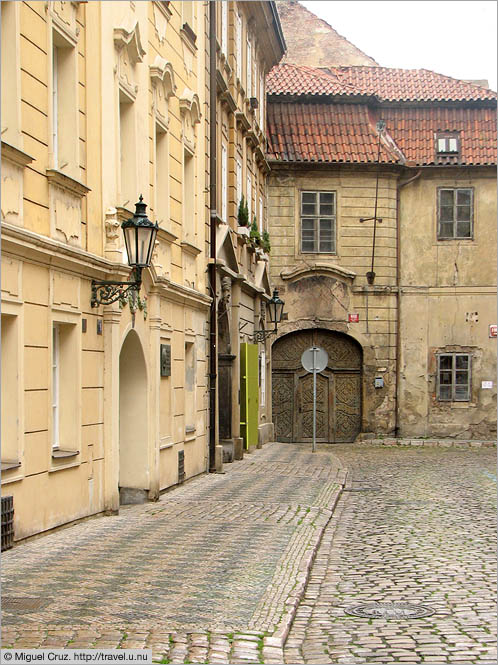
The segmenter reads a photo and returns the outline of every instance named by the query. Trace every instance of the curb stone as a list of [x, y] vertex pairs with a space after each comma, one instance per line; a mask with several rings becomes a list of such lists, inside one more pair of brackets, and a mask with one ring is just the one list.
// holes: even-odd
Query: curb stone
[[322, 540], [323, 535], [334, 514], [337, 504], [345, 486], [349, 479], [348, 469], [340, 468], [337, 475], [338, 488], [334, 495], [326, 522], [321, 526], [319, 535], [307, 560], [302, 574], [298, 576], [298, 584], [284, 604], [289, 608], [283, 615], [277, 627], [271, 636], [265, 636], [263, 642], [263, 648], [268, 647], [275, 647], [283, 649], [300, 602], [304, 596], [306, 588], [310, 575], [311, 569]]

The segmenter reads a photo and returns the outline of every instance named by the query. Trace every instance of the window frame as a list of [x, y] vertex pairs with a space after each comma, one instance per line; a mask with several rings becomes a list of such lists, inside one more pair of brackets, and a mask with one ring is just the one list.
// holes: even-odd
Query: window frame
[[[472, 356], [470, 353], [456, 352], [440, 352], [436, 353], [437, 363], [436, 398], [438, 402], [471, 402], [472, 380]], [[466, 384], [456, 383], [456, 371], [462, 372], [466, 372], [468, 376]], [[456, 392], [456, 386], [467, 385], [467, 393], [466, 397], [457, 397]], [[457, 364], [456, 359], [459, 357], [465, 357], [468, 359], [467, 368], [457, 368]], [[452, 359], [451, 364], [451, 369], [441, 368], [441, 358], [448, 357]], [[451, 393], [451, 397], [441, 397], [441, 386], [445, 387], [449, 385]], [[451, 374], [451, 383], [441, 383], [441, 379], [442, 373], [447, 374]]]
[[[299, 208], [300, 230], [300, 252], [303, 254], [320, 254], [337, 255], [337, 192], [334, 190], [299, 190]], [[303, 194], [314, 194], [319, 197], [322, 194], [328, 194], [333, 196], [333, 215], [323, 215], [317, 214], [311, 215], [307, 214], [303, 214]], [[315, 250], [308, 250], [303, 248], [303, 219], [314, 221], [313, 228]], [[332, 250], [321, 250], [321, 220], [331, 220], [331, 238]], [[320, 201], [318, 197], [317, 201], [319, 206]]]
[[[474, 240], [474, 187], [460, 187], [442, 186], [437, 188], [437, 240]], [[457, 209], [458, 205], [457, 200], [458, 192], [463, 190], [470, 192], [470, 215], [469, 220], [457, 220]], [[451, 191], [454, 193], [453, 204], [453, 219], [450, 221], [441, 221], [441, 208], [443, 207], [441, 203], [441, 193], [444, 191]], [[457, 226], [459, 222], [462, 223], [469, 223], [470, 226], [469, 235], [456, 235]], [[441, 224], [452, 224], [453, 228], [453, 235], [443, 235], [441, 229]]]
[[[436, 155], [460, 156], [460, 137], [459, 132], [453, 131], [442, 131], [435, 134], [435, 149]], [[455, 140], [456, 144], [456, 149], [452, 150], [449, 148], [451, 140]], [[445, 141], [446, 149], [440, 149], [440, 141]]]

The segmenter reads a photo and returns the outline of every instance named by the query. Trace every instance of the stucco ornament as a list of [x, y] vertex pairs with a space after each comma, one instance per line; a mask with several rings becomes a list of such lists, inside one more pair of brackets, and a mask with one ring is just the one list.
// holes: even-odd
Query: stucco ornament
[[134, 100], [138, 91], [138, 87], [136, 79], [136, 65], [141, 62], [146, 52], [141, 43], [139, 25], [137, 20], [134, 24], [125, 23], [119, 27], [114, 29], [114, 42], [117, 53], [117, 67], [116, 71], [121, 88], [126, 92], [131, 99]]
[[221, 281], [222, 297], [222, 301], [227, 309], [230, 304], [231, 296], [231, 280], [228, 276], [224, 276]]
[[182, 118], [182, 137], [184, 142], [191, 150], [195, 151], [195, 125], [200, 123], [201, 117], [200, 103], [197, 94], [188, 88], [185, 88], [179, 100], [180, 111]]
[[170, 62], [158, 55], [150, 67], [150, 74], [153, 92], [153, 108], [157, 119], [166, 131], [169, 121], [168, 113], [169, 109], [169, 99], [176, 94], [176, 87], [173, 68]]
[[121, 236], [120, 227], [120, 223], [117, 217], [117, 210], [113, 207], [109, 207], [105, 213], [105, 221], [106, 243], [108, 249], [118, 249], [120, 246], [119, 239]]

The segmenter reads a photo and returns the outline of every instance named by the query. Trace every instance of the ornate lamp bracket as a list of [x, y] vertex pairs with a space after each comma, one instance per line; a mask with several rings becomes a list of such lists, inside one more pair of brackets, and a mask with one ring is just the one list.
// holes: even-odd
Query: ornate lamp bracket
[[134, 280], [125, 282], [115, 281], [100, 281], [92, 280], [91, 286], [92, 290], [91, 306], [96, 307], [100, 305], [108, 305], [120, 300], [124, 301], [127, 294], [134, 291], [138, 294], [140, 290], [142, 281], [142, 268], [136, 267], [132, 272], [132, 276], [134, 276]]

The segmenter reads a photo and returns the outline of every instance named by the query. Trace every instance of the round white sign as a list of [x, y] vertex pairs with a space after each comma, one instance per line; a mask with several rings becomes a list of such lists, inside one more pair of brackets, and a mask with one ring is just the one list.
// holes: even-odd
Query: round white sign
[[304, 351], [301, 357], [301, 363], [304, 369], [309, 372], [321, 372], [326, 368], [328, 361], [328, 354], [322, 347], [311, 347]]

